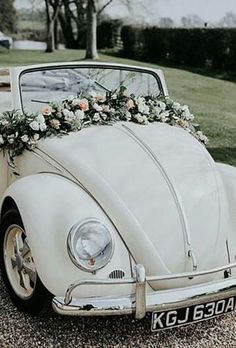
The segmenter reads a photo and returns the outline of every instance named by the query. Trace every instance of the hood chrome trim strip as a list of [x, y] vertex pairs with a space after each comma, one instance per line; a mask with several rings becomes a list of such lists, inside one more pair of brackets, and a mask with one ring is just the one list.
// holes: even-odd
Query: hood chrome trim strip
[[[193, 271], [197, 271], [197, 263], [195, 255], [192, 247], [191, 238], [187, 221], [182, 205], [181, 200], [170, 179], [162, 164], [160, 162], [149, 146], [131, 129], [126, 125], [125, 124], [121, 124], [122, 128], [126, 130], [125, 134], [129, 133], [139, 145], [140, 145], [153, 161], [160, 171], [169, 188], [170, 191], [174, 199], [180, 219], [180, 220], [184, 234], [187, 247], [187, 257], [192, 259]], [[114, 126], [118, 129], [123, 130], [118, 126]]]

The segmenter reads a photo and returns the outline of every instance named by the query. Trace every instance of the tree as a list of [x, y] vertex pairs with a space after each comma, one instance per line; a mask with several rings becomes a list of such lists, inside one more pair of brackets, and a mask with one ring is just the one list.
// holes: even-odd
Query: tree
[[[62, 0], [62, 4], [61, 9], [59, 13], [59, 19], [65, 39], [67, 48], [82, 47], [85, 43], [86, 49], [86, 58], [91, 59], [98, 59], [97, 44], [97, 27], [98, 19], [107, 6], [111, 4], [113, 0]], [[86, 34], [86, 39], [84, 43], [84, 40], [83, 39]]]
[[67, 48], [80, 48], [85, 47], [86, 25], [86, 12], [87, 0], [63, 0], [62, 6], [58, 18], [62, 30]]
[[161, 17], [158, 24], [161, 28], [173, 28], [175, 24], [173, 20], [171, 18], [167, 17]]
[[98, 17], [113, 0], [109, 0], [104, 4], [100, 7], [99, 0], [87, 0], [87, 24], [86, 45], [86, 59], [97, 59], [98, 57], [97, 44], [97, 23]]
[[219, 24], [219, 26], [226, 27], [236, 27], [236, 14], [235, 14], [231, 12], [227, 12], [225, 16], [222, 19]]
[[55, 49], [55, 27], [58, 17], [60, 9], [62, 5], [62, 0], [45, 0], [46, 9], [47, 23], [47, 45], [46, 52], [53, 52]]
[[185, 27], [190, 28], [195, 28], [204, 27], [205, 25], [205, 23], [203, 19], [197, 15], [193, 14], [193, 15], [191, 14], [181, 18], [182, 25]]
[[[59, 22], [66, 42], [66, 48], [76, 48], [86, 46], [86, 59], [98, 59], [97, 44], [97, 25], [99, 17], [103, 12], [114, 0], [49, 0], [45, 0], [47, 10], [48, 34], [49, 42], [54, 48], [54, 42], [52, 42], [52, 27], [49, 26], [50, 22], [55, 29], [56, 18]], [[119, 0], [119, 2], [123, 3], [127, 6], [131, 5], [132, 0]], [[49, 49], [48, 51], [52, 51], [50, 46], [48, 43]], [[86, 41], [83, 40], [86, 35]], [[58, 6], [54, 5], [59, 2]]]
[[6, 32], [7, 33], [11, 33], [16, 32], [17, 28], [17, 14], [16, 10], [14, 6], [14, 0], [0, 0], [0, 31]]

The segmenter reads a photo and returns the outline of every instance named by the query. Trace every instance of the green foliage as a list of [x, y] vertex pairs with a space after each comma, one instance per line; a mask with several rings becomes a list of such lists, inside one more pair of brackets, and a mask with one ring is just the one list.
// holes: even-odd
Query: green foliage
[[0, 31], [7, 33], [12, 33], [16, 32], [17, 28], [17, 14], [16, 10], [14, 6], [14, 0], [0, 0]]
[[71, 132], [75, 132], [92, 125], [112, 125], [120, 121], [132, 122], [144, 125], [155, 122], [165, 123], [171, 126], [181, 127], [191, 134], [202, 143], [206, 144], [208, 140], [206, 136], [200, 131], [199, 126], [193, 123], [194, 117], [190, 112], [186, 105], [182, 106], [168, 98], [151, 96], [136, 96], [130, 93], [126, 87], [121, 86], [120, 89], [112, 92], [107, 92], [103, 95], [94, 92], [59, 102], [53, 102], [42, 109], [42, 114], [23, 114], [16, 110], [0, 113], [0, 151], [7, 151], [12, 162], [14, 161], [14, 157], [23, 153], [26, 149], [31, 150], [35, 148], [41, 138], [66, 135]]
[[208, 67], [208, 68], [219, 69], [227, 71], [236, 71], [236, 29], [221, 28], [207, 29], [194, 28], [190, 29], [180, 28], [173, 29], [152, 27], [153, 28], [137, 28], [129, 26], [125, 26], [122, 30], [122, 38], [124, 45], [124, 49], [123, 54], [127, 57], [133, 58], [138, 57], [144, 60], [173, 65], [203, 68]]

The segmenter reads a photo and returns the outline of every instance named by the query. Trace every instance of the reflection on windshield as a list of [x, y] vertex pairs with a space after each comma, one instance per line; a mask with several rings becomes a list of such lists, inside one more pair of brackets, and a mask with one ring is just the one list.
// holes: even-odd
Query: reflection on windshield
[[80, 67], [70, 67], [66, 68], [57, 68], [31, 71], [22, 74], [20, 81], [23, 109], [28, 112], [37, 112], [41, 110], [42, 104], [51, 102], [64, 100], [71, 97], [84, 96], [94, 93], [105, 94], [106, 92], [119, 90], [121, 86], [125, 86], [130, 92], [138, 96], [143, 95], [147, 96], [152, 95], [156, 96], [160, 95], [160, 83], [155, 76], [150, 73], [134, 70], [127, 70], [115, 68], [93, 67], [88, 68]]

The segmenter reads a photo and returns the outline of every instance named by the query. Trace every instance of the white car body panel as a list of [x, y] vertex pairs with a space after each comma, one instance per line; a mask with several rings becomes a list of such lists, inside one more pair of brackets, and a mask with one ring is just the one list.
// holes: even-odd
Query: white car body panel
[[[34, 151], [25, 153], [16, 159], [16, 168], [10, 168], [7, 164], [7, 158], [0, 154], [0, 191], [1, 205], [8, 196], [14, 200], [21, 214], [29, 240], [38, 273], [46, 288], [56, 296], [63, 296], [69, 284], [85, 277], [89, 279], [107, 278], [113, 270], [122, 269], [127, 277], [132, 277], [133, 265], [137, 263], [144, 265], [147, 275], [167, 275], [195, 271], [203, 271], [223, 266], [236, 260], [236, 216], [234, 209], [236, 198], [236, 168], [216, 164], [203, 146], [183, 129], [162, 124], [152, 124], [145, 126], [122, 122], [113, 126], [91, 127], [65, 137], [42, 140]], [[100, 218], [111, 229], [115, 244], [114, 254], [108, 265], [94, 274], [87, 273], [75, 266], [69, 257], [66, 246], [69, 231], [74, 224], [88, 217]], [[156, 281], [151, 282], [148, 291], [187, 287], [224, 279], [224, 273], [220, 272], [198, 277]], [[19, 87], [19, 76], [26, 68], [11, 68], [11, 80], [13, 104], [15, 109], [22, 109]], [[115, 287], [99, 286], [99, 296], [121, 296], [135, 291], [130, 284]], [[76, 296], [88, 297], [97, 295], [97, 289], [83, 287], [75, 292]], [[169, 95], [162, 71], [147, 69], [158, 74], [162, 83], [164, 95]], [[37, 65], [40, 68], [52, 66], [70, 66], [83, 63], [59, 64]], [[110, 65], [103, 63], [92, 63], [93, 66]]]
[[[146, 139], [155, 139], [156, 152], [161, 164], [167, 171], [167, 175], [171, 175], [170, 182], [174, 186], [180, 201], [176, 205], [175, 198], [162, 174], [148, 154], [128, 135], [122, 130], [122, 126], [90, 128], [62, 139], [48, 139], [40, 144], [39, 148], [46, 152], [80, 181], [99, 202], [114, 222], [137, 262], [144, 264], [147, 274], [154, 274], [177, 273], [192, 270], [192, 260], [186, 256], [187, 250], [181, 217], [181, 213], [186, 214], [182, 207], [188, 207], [187, 215], [185, 222], [193, 240], [193, 248], [196, 255], [199, 270], [224, 264], [226, 260], [226, 250], [222, 254], [222, 237], [225, 241], [224, 231], [220, 233], [219, 218], [219, 191], [222, 182], [217, 183], [214, 163], [204, 148], [194, 139], [181, 129], [159, 124], [155, 124], [144, 127], [129, 124], [128, 127], [137, 132], [146, 132]], [[212, 254], [207, 252], [213, 245], [215, 249], [220, 248], [221, 254]], [[167, 149], [172, 149], [175, 143], [175, 159], [167, 153]], [[206, 235], [206, 243], [201, 245], [202, 234]], [[183, 172], [188, 179], [185, 186], [182, 179]], [[193, 193], [188, 196], [189, 186], [193, 187]], [[196, 220], [191, 213], [192, 208], [196, 212]], [[167, 240], [166, 236], [171, 235], [172, 243]], [[143, 209], [151, 203], [151, 209]], [[134, 235], [138, 237], [133, 244]], [[210, 206], [210, 212], [206, 208]]]
[[[33, 254], [37, 271], [44, 285], [55, 295], [64, 296], [67, 286], [76, 280], [84, 277], [85, 272], [79, 269], [74, 265], [69, 257], [67, 250], [67, 241], [68, 233], [72, 226], [80, 220], [86, 219], [88, 216], [99, 218], [108, 226], [112, 233], [115, 240], [116, 247], [110, 264], [102, 270], [97, 271], [97, 277], [108, 277], [109, 273], [114, 270], [114, 265], [125, 272], [127, 276], [131, 276], [129, 255], [124, 245], [115, 231], [114, 227], [106, 216], [88, 194], [76, 184], [60, 176], [51, 174], [39, 174], [36, 176], [28, 176], [18, 181], [7, 190], [6, 195], [12, 197], [16, 203], [24, 220], [24, 224]], [[83, 288], [78, 295], [85, 297], [91, 296], [97, 293], [96, 289], [91, 291]], [[116, 288], [111, 288], [101, 287], [101, 296], [116, 293]], [[123, 294], [129, 292], [130, 288], [124, 285], [124, 290], [120, 289]], [[94, 277], [91, 273], [86, 273], [86, 277]], [[42, 189], [45, 184], [48, 188], [46, 191]]]

